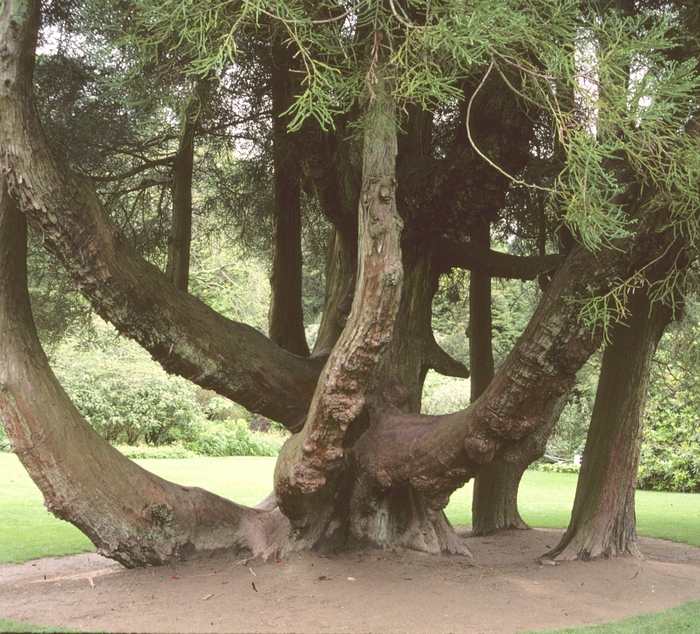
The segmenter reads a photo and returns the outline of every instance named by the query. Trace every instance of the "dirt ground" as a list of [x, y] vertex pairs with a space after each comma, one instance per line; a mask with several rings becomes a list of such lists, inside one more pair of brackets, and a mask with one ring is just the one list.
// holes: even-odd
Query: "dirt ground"
[[663, 540], [641, 538], [645, 561], [626, 559], [546, 565], [536, 563], [536, 558], [558, 543], [561, 531], [514, 531], [490, 538], [467, 538], [474, 558], [432, 556], [410, 551], [394, 552], [371, 551], [353, 552], [326, 557], [315, 553], [293, 554], [278, 562], [242, 562], [228, 553], [167, 567], [130, 570], [93, 554], [38, 560], [19, 565], [0, 565], [0, 618], [108, 632], [408, 632], [504, 633], [598, 623], [665, 609], [700, 597], [700, 549]]

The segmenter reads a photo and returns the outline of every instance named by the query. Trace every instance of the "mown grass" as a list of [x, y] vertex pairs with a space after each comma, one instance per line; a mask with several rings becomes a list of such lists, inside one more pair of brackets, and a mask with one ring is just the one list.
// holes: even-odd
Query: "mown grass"
[[[42, 496], [14, 455], [0, 452], [0, 481], [4, 486], [4, 495], [0, 499], [0, 563], [20, 562], [39, 557], [71, 554], [93, 550], [92, 544], [73, 526], [52, 516], [42, 505]], [[196, 458], [175, 460], [143, 459], [136, 461], [145, 468], [180, 484], [202, 487], [246, 505], [256, 504], [272, 490], [272, 475], [276, 458], [254, 457]], [[637, 496], [637, 512], [638, 532], [643, 535], [665, 538], [700, 546], [700, 495], [638, 491]], [[568, 522], [576, 485], [577, 475], [526, 471], [521, 485], [519, 503], [523, 517], [532, 527], [565, 528]], [[556, 634], [646, 634], [675, 631], [700, 632], [700, 600], [661, 613], [630, 618], [620, 622], [588, 627], [556, 630]], [[471, 524], [471, 507], [472, 485], [468, 485], [453, 495], [446, 514], [455, 525]], [[57, 628], [48, 628], [0, 620], [0, 632], [28, 631], [71, 631]]]
[[[591, 626], [566, 628], [547, 631], [547, 634], [664, 634], [672, 632], [685, 632], [689, 634], [700, 632], [700, 601], [693, 601], [659, 613], [636, 616], [617, 622]], [[545, 634], [538, 631], [527, 631], [520, 634]]]
[[[44, 509], [42, 497], [14, 454], [0, 453], [0, 482], [4, 484], [4, 494], [0, 499], [0, 563], [18, 562], [45, 556], [55, 556], [90, 551], [93, 547], [90, 541], [71, 525], [57, 519]], [[197, 457], [177, 460], [142, 459], [135, 462], [167, 479], [186, 485], [200, 486], [245, 505], [255, 505], [272, 490], [272, 475], [276, 458], [258, 457]], [[700, 495], [692, 494], [637, 491], [637, 523], [639, 535], [665, 538], [700, 546]], [[563, 529], [568, 523], [576, 485], [577, 475], [526, 471], [520, 490], [519, 504], [522, 516], [532, 526]], [[453, 495], [447, 510], [448, 517], [456, 525], [471, 525], [471, 505], [472, 487], [470, 483]]]
[[15, 633], [26, 632], [35, 633], [55, 632], [59, 633], [66, 632], [79, 632], [83, 630], [79, 630], [50, 626], [43, 626], [20, 622], [0, 619], [0, 632], [4, 633]]

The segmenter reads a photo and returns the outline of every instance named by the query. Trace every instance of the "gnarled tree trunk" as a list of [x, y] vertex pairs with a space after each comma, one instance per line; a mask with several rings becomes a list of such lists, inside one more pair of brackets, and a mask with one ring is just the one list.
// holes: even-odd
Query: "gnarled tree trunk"
[[108, 444], [79, 414], [57, 381], [42, 349], [34, 326], [27, 287], [26, 252], [26, 219], [8, 194], [5, 179], [0, 179], [0, 414], [14, 451], [44, 495], [47, 508], [56, 516], [72, 523], [89, 537], [101, 553], [129, 567], [165, 563], [193, 552], [230, 548], [266, 556], [285, 549], [288, 521], [277, 510], [266, 512], [247, 508], [196, 487], [185, 487], [171, 483], [142, 469]]

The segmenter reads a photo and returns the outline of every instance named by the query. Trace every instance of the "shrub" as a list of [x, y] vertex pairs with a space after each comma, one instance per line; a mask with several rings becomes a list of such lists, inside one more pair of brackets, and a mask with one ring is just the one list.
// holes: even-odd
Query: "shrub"
[[468, 379], [458, 379], [437, 374], [433, 371], [429, 371], [425, 380], [422, 399], [422, 413], [435, 415], [448, 413], [460, 410], [470, 406], [470, 383]]
[[698, 420], [698, 404], [692, 393], [686, 392], [680, 397], [656, 392], [650, 395], [645, 412], [645, 427], [638, 476], [638, 488], [660, 491], [700, 492], [700, 426]]
[[276, 433], [262, 433], [251, 431], [246, 420], [226, 420], [202, 423], [193, 431], [192, 440], [186, 443], [187, 449], [200, 455], [207, 456], [277, 456], [288, 435]]
[[122, 454], [131, 459], [144, 459], [148, 458], [157, 459], [183, 459], [193, 457], [195, 454], [185, 448], [183, 444], [179, 443], [178, 444], [162, 446], [157, 447], [146, 445], [131, 446], [127, 445], [115, 445], [115, 448], [119, 450]]
[[168, 375], [140, 350], [123, 354], [128, 342], [118, 342], [112, 349], [93, 348], [81, 351], [66, 346], [62, 349], [55, 365], [56, 375], [76, 407], [89, 423], [107, 440], [113, 444], [135, 445], [140, 443], [154, 445], [170, 444], [190, 437], [192, 427], [205, 417], [196, 399], [198, 388], [184, 379]]
[[[180, 377], [170, 376], [135, 343], [116, 336], [106, 324], [95, 321], [95, 339], [87, 342], [74, 337], [67, 340], [57, 349], [53, 364], [58, 378], [71, 399], [86, 420], [108, 441], [130, 458], [179, 458], [197, 454], [210, 456], [277, 455], [288, 434], [279, 424], [251, 414], [243, 407], [210, 391], [202, 389]], [[272, 433], [257, 433], [249, 429], [249, 424], [268, 430]], [[0, 435], [0, 448], [4, 444]]]

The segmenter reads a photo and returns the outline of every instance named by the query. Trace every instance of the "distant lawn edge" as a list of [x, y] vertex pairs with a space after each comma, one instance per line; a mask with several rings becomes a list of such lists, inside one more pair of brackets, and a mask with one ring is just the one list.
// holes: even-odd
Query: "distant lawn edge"
[[35, 633], [50, 633], [55, 632], [60, 633], [71, 632], [69, 633], [80, 632], [86, 632], [82, 630], [71, 629], [57, 626], [42, 626], [29, 623], [10, 620], [7, 620], [0, 618], [0, 632], [5, 633], [17, 633], [22, 632]]
[[643, 614], [627, 618], [621, 621], [588, 626], [572, 627], [544, 631], [536, 630], [527, 630], [519, 634], [656, 634], [668, 632], [700, 632], [700, 600], [695, 600], [660, 612]]

